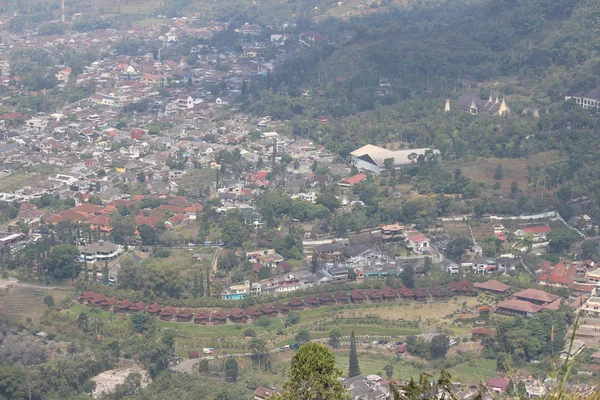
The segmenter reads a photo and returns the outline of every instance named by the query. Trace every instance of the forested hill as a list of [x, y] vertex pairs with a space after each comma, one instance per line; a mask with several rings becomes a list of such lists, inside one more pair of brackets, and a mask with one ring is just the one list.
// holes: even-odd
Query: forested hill
[[[321, 22], [318, 29], [337, 41], [345, 35], [353, 37], [348, 43], [332, 52], [327, 58], [320, 57], [312, 70], [282, 71], [280, 77], [293, 93], [298, 86], [302, 86], [307, 81], [293, 76], [304, 73], [325, 88], [329, 83], [343, 80], [354, 86], [380, 77], [397, 79], [401, 87], [411, 89], [427, 88], [439, 94], [464, 86], [464, 80], [481, 83], [515, 98], [517, 104], [547, 104], [561, 99], [566, 94], [597, 87], [600, 76], [600, 34], [600, 2], [592, 0], [484, 0], [480, 2], [460, 1], [393, 9], [346, 22], [332, 19]], [[358, 108], [370, 108], [374, 99], [365, 98], [363, 93]]]
[[[261, 84], [267, 89], [250, 108], [257, 114], [265, 113], [281, 119], [293, 119], [296, 134], [308, 134], [330, 142], [342, 155], [348, 150], [341, 139], [355, 138], [360, 142], [401, 142], [417, 145], [428, 145], [457, 140], [456, 132], [474, 129], [479, 132], [489, 128], [492, 137], [483, 142], [467, 144], [481, 147], [474, 154], [519, 157], [551, 148], [562, 149], [562, 143], [543, 141], [522, 143], [522, 139], [537, 134], [547, 136], [567, 128], [590, 129], [595, 127], [597, 120], [588, 121], [580, 115], [565, 114], [561, 107], [565, 95], [596, 88], [600, 77], [600, 2], [591, 0], [485, 0], [448, 2], [403, 8], [393, 8], [348, 21], [330, 18], [319, 23], [315, 29], [325, 34], [332, 42], [313, 46], [303, 55], [284, 63]], [[443, 109], [445, 97], [455, 101], [466, 91], [487, 99], [491, 92], [496, 96], [507, 96], [514, 117], [526, 109], [540, 109], [542, 116], [537, 122], [507, 118], [500, 122], [478, 123], [476, 129], [460, 116], [454, 121], [435, 121], [435, 113]], [[319, 134], [308, 121], [318, 116], [344, 120], [344, 124], [319, 128], [337, 132], [338, 137]], [[436, 139], [433, 134], [444, 124], [449, 137]], [[459, 142], [459, 148], [450, 150], [455, 153], [470, 151]], [[496, 139], [505, 145], [497, 150]], [[383, 119], [387, 129], [378, 125]]]

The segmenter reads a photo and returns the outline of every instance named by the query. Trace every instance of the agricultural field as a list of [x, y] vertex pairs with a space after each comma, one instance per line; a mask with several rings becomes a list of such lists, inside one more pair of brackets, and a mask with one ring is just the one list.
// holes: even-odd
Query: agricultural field
[[45, 165], [42, 167], [33, 167], [29, 169], [10, 174], [2, 173], [0, 175], [0, 192], [10, 192], [24, 187], [40, 181], [45, 180], [50, 176], [60, 172], [61, 168]]
[[471, 234], [467, 222], [459, 221], [443, 221], [442, 224], [444, 233], [453, 238], [457, 238], [461, 237], [471, 239]]
[[52, 296], [57, 307], [62, 300], [72, 298], [75, 292], [74, 288], [69, 286], [63, 286], [46, 289], [39, 287], [24, 287], [13, 285], [7, 281], [0, 281], [0, 313], [12, 317], [22, 320], [30, 319], [35, 322], [39, 320], [44, 311], [47, 307], [43, 301], [44, 297], [48, 295]]
[[[550, 151], [537, 154], [528, 158], [515, 159], [503, 158], [480, 158], [474, 161], [460, 162], [451, 162], [446, 165], [448, 171], [453, 171], [458, 167], [461, 169], [465, 176], [477, 182], [481, 182], [487, 185], [489, 194], [498, 194], [506, 197], [510, 195], [511, 191], [511, 183], [516, 182], [520, 190], [525, 191], [528, 187], [529, 183], [527, 178], [528, 174], [528, 167], [543, 166], [550, 165], [566, 161], [567, 157], [561, 154], [557, 151]], [[502, 179], [498, 180], [494, 178], [498, 165], [502, 165]], [[498, 182], [501, 188], [493, 191], [492, 186]], [[547, 191], [538, 188], [540, 194]]]

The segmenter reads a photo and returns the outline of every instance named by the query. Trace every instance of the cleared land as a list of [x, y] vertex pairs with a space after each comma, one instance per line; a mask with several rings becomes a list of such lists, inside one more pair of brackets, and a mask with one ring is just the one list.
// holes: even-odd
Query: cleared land
[[40, 289], [15, 286], [9, 287], [2, 286], [0, 289], [0, 313], [6, 315], [24, 320], [28, 318], [37, 321], [47, 307], [43, 301], [44, 297], [48, 295], [53, 296], [55, 304], [58, 306], [62, 300], [74, 296], [74, 288], [68, 286], [52, 289]]
[[[511, 183], [516, 181], [520, 190], [525, 190], [528, 186], [528, 166], [543, 166], [555, 164], [566, 161], [567, 157], [561, 154], [557, 151], [549, 151], [534, 155], [528, 158], [515, 159], [507, 158], [480, 158], [475, 161], [469, 162], [454, 162], [446, 164], [447, 170], [452, 172], [458, 167], [460, 167], [465, 176], [477, 182], [482, 182], [489, 186], [488, 192], [508, 196], [511, 191]], [[503, 177], [499, 180], [494, 178], [498, 165], [502, 166]], [[502, 187], [498, 190], [494, 190], [490, 188], [498, 182]], [[538, 193], [548, 192], [538, 188]]]

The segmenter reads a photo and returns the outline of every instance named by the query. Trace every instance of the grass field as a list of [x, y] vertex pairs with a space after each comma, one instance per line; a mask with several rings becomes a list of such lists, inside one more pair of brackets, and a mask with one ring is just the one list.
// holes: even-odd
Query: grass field
[[353, 310], [344, 310], [337, 314], [341, 317], [366, 318], [367, 314], [377, 315], [384, 319], [406, 320], [431, 319], [441, 319], [445, 316], [463, 308], [461, 303], [466, 302], [469, 307], [475, 306], [478, 302], [477, 297], [457, 296], [451, 302], [429, 303], [424, 304], [418, 303], [410, 303], [398, 305], [383, 306], [378, 308], [373, 308]]
[[22, 320], [29, 318], [36, 322], [47, 307], [43, 301], [44, 297], [48, 295], [53, 296], [56, 305], [59, 305], [61, 300], [72, 297], [74, 293], [74, 288], [67, 286], [63, 288], [48, 290], [37, 289], [16, 287], [9, 290], [2, 288], [0, 291], [0, 313]]
[[[561, 162], [566, 161], [567, 157], [561, 154], [556, 150], [537, 154], [528, 158], [515, 159], [503, 158], [480, 158], [475, 161], [465, 162], [454, 162], [446, 164], [447, 170], [452, 172], [458, 167], [460, 167], [465, 176], [477, 182], [482, 182], [489, 186], [489, 193], [500, 194], [506, 197], [511, 193], [511, 182], [517, 182], [519, 189], [524, 191], [528, 186], [528, 166], [542, 166], [555, 164]], [[498, 165], [502, 165], [503, 178], [497, 181], [494, 177]], [[502, 187], [498, 190], [494, 190], [490, 188], [498, 182]], [[544, 190], [538, 190], [541, 194]]]
[[[427, 373], [435, 377], [437, 377], [443, 368], [432, 365], [426, 365], [418, 368], [403, 360], [399, 359], [392, 354], [359, 352], [359, 363], [362, 375], [373, 374], [384, 375], [382, 367], [389, 363], [394, 367], [394, 377], [403, 380], [407, 380], [411, 378], [418, 379], [421, 373]], [[480, 382], [496, 376], [496, 364], [494, 360], [480, 359], [476, 359], [468, 363], [460, 364], [448, 370], [454, 380], [458, 380], [464, 383]], [[346, 374], [348, 370], [348, 351], [338, 351], [336, 354], [336, 365]]]
[[457, 238], [461, 237], [470, 239], [471, 235], [467, 222], [457, 221], [443, 221], [442, 224], [444, 232], [448, 235], [453, 238]]

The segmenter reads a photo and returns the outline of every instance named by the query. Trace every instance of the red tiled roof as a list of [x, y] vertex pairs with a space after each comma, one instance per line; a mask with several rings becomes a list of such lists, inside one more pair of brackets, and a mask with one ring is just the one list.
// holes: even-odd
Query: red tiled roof
[[487, 280], [489, 281], [479, 283], [475, 283], [473, 284], [475, 288], [479, 289], [492, 291], [497, 292], [505, 292], [511, 289], [511, 286], [505, 284], [499, 281], [495, 280]]
[[513, 297], [527, 300], [531, 300], [549, 303], [561, 297], [560, 296], [554, 295], [541, 290], [533, 289], [529, 288], [513, 294]]
[[354, 185], [366, 179], [367, 175], [363, 173], [360, 173], [353, 176], [345, 178], [343, 178], [339, 181], [342, 183], [346, 183], [350, 185]]
[[148, 311], [152, 313], [160, 312], [162, 309], [162, 305], [161, 307], [158, 303], [154, 303], [148, 307]]
[[514, 299], [509, 299], [498, 303], [496, 307], [497, 309], [501, 308], [520, 312], [524, 312], [534, 314], [538, 312], [543, 309], [543, 307], [535, 305], [526, 301]]
[[233, 308], [230, 312], [230, 316], [235, 318], [239, 318], [246, 317], [247, 315], [244, 311], [239, 308], [235, 307], [237, 308]]
[[507, 377], [496, 377], [488, 380], [484, 383], [489, 387], [498, 388], [504, 391], [508, 386], [510, 379]]
[[473, 283], [466, 279], [463, 279], [457, 282], [451, 282], [447, 285], [454, 291], [474, 291], [475, 287]]
[[548, 233], [552, 231], [552, 228], [548, 225], [543, 225], [541, 226], [536, 226], [523, 228], [522, 230], [526, 233], [538, 234], [543, 233]]
[[128, 308], [132, 306], [134, 304], [128, 299], [124, 299], [126, 300], [123, 300], [118, 304], [120, 308]]
[[421, 243], [429, 240], [427, 236], [421, 233], [420, 233], [413, 235], [409, 235], [407, 236], [409, 240], [415, 243]]

